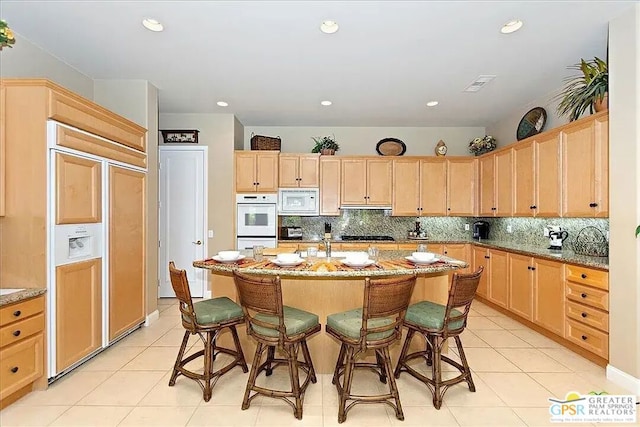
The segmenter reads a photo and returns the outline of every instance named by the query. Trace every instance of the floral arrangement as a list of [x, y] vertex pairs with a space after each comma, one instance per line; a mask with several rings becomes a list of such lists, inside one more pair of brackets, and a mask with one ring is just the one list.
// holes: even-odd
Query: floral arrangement
[[12, 47], [11, 45], [15, 43], [15, 38], [13, 32], [9, 27], [6, 21], [0, 19], [0, 51], [4, 47], [9, 46], [7, 47]]
[[476, 138], [472, 140], [469, 144], [469, 151], [477, 155], [483, 154], [487, 152], [492, 151], [497, 147], [497, 143], [495, 137], [488, 135], [483, 136], [485, 137], [480, 138]]

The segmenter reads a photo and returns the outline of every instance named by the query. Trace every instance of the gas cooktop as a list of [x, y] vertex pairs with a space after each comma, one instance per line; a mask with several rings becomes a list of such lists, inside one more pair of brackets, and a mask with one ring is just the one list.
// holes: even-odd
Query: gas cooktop
[[340, 240], [347, 240], [352, 241], [363, 240], [386, 241], [392, 241], [396, 240], [394, 238], [390, 236], [368, 235], [342, 235]]

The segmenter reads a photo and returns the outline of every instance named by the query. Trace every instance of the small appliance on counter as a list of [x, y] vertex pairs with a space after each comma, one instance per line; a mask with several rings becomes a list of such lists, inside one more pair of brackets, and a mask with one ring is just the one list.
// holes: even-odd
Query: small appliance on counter
[[285, 240], [302, 240], [303, 233], [301, 227], [286, 226], [282, 226], [280, 229], [280, 239]]
[[550, 245], [548, 249], [555, 250], [562, 250], [562, 246], [563, 242], [568, 236], [568, 232], [562, 230], [560, 226], [547, 226], [548, 230], [549, 237], [549, 241]]
[[409, 230], [408, 232], [408, 236], [406, 236], [410, 239], [423, 239], [423, 240], [427, 238], [426, 233], [426, 231], [422, 230], [420, 221], [415, 221], [415, 229], [413, 230]]
[[473, 224], [473, 239], [477, 240], [488, 239], [489, 237], [490, 226], [488, 222], [484, 221], [475, 221]]

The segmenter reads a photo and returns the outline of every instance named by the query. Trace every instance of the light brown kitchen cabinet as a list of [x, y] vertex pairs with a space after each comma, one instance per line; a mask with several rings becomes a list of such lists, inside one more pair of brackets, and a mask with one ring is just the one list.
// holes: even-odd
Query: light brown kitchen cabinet
[[466, 244], [457, 244], [447, 244], [443, 245], [442, 249], [442, 253], [450, 257], [455, 259], [464, 261], [468, 263], [469, 267], [461, 269], [455, 270], [455, 272], [464, 273], [469, 273], [472, 263], [470, 253], [470, 245]]
[[509, 294], [508, 269], [508, 253], [506, 252], [492, 249], [488, 251], [489, 253], [489, 292], [488, 299], [496, 304], [506, 308], [508, 305]]
[[548, 260], [537, 258], [533, 258], [532, 270], [534, 281], [534, 312], [533, 321], [538, 325], [560, 336], [564, 336], [564, 324], [563, 319], [565, 315], [564, 296], [564, 264]]
[[421, 216], [443, 216], [447, 215], [447, 202], [449, 194], [447, 190], [448, 186], [448, 163], [445, 159], [436, 157], [427, 157], [420, 160], [420, 182], [421, 194], [420, 213]]
[[319, 154], [279, 154], [279, 166], [278, 170], [279, 175], [278, 186], [282, 188], [317, 188], [319, 185]]
[[382, 206], [391, 206], [392, 202], [392, 161], [388, 159], [345, 159], [343, 158], [341, 162], [342, 185], [341, 186], [341, 204], [355, 206], [361, 205]]
[[445, 158], [428, 158], [394, 159], [393, 164], [393, 202], [392, 207], [394, 216], [443, 216], [447, 214], [447, 164]]
[[496, 177], [495, 164], [495, 155], [493, 154], [482, 156], [479, 160], [479, 185], [480, 195], [479, 212], [480, 216], [495, 216], [495, 204], [494, 200], [495, 194], [495, 181]]
[[489, 290], [489, 270], [490, 266], [489, 261], [490, 258], [487, 249], [482, 247], [472, 246], [471, 253], [472, 251], [472, 260], [473, 270], [476, 272], [481, 265], [484, 269], [483, 273], [481, 276], [478, 287], [476, 292], [480, 297], [488, 298]]
[[56, 361], [57, 371], [61, 372], [102, 346], [102, 263], [100, 258], [56, 267]]
[[102, 170], [100, 162], [94, 160], [67, 154], [55, 153], [56, 180], [56, 224], [96, 223], [101, 222], [102, 214]]
[[608, 112], [603, 112], [577, 121], [563, 128], [561, 133], [562, 139], [562, 168], [564, 187], [562, 202], [562, 217], [608, 217]]
[[508, 306], [509, 310], [528, 320], [533, 320], [533, 298], [534, 300], [533, 290], [532, 257], [511, 253], [509, 253], [509, 276], [508, 280], [509, 284], [509, 301]]
[[279, 151], [235, 151], [235, 189], [237, 193], [248, 192], [276, 192], [278, 188], [278, 177]]
[[446, 188], [447, 194], [447, 215], [452, 216], [472, 216], [476, 214], [475, 201], [477, 197], [476, 193], [477, 189], [476, 185], [477, 179], [477, 159], [473, 158], [457, 158], [455, 159], [447, 159], [447, 184]]
[[109, 213], [110, 217], [109, 228], [109, 337], [110, 341], [144, 321], [145, 315], [145, 285], [146, 281], [145, 264], [145, 240], [146, 230], [145, 223], [146, 207], [144, 200], [146, 177], [144, 173], [116, 166], [109, 166]]
[[341, 163], [340, 159], [334, 156], [321, 156], [319, 163], [319, 186], [320, 208], [320, 215], [325, 216], [340, 216], [341, 173]]
[[533, 216], [535, 207], [535, 177], [534, 170], [535, 166], [534, 147], [534, 141], [532, 139], [513, 145], [513, 169], [514, 175], [513, 179], [514, 191], [514, 216], [519, 217]]
[[479, 161], [480, 203], [480, 216], [491, 216], [502, 217], [511, 216], [513, 212], [513, 189], [512, 182], [513, 178], [512, 163], [512, 150], [510, 149], [503, 149], [493, 154], [480, 157]]
[[0, 310], [0, 410], [32, 390], [34, 382], [42, 378], [45, 372], [44, 359], [44, 332], [45, 322], [44, 318], [45, 302], [44, 295], [4, 306]]
[[394, 191], [393, 190], [392, 213], [395, 216], [419, 216], [421, 207], [420, 174], [420, 159], [408, 159], [398, 158], [393, 160], [393, 175], [392, 180]]

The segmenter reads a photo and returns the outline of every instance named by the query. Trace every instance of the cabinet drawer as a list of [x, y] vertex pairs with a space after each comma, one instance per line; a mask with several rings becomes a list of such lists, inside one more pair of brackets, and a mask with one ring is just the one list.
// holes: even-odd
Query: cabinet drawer
[[43, 375], [44, 362], [43, 355], [43, 335], [41, 334], [22, 341], [7, 347], [0, 352], [0, 399], [3, 399], [14, 392], [32, 383]]
[[608, 360], [608, 341], [609, 337], [608, 334], [597, 330], [589, 326], [567, 319], [566, 328], [566, 338], [570, 341]]
[[1, 348], [19, 341], [40, 332], [44, 331], [44, 314], [40, 314], [35, 316], [22, 320], [0, 328], [0, 348]]
[[566, 306], [566, 311], [567, 317], [598, 329], [605, 332], [609, 332], [609, 314], [582, 304], [574, 303], [576, 302], [567, 301]]
[[6, 306], [0, 309], [0, 325], [4, 326], [13, 322], [24, 319], [44, 311], [45, 305], [44, 297], [39, 297]]
[[570, 265], [566, 265], [566, 279], [569, 281], [585, 285], [596, 287], [601, 289], [608, 290], [608, 272], [604, 271], [591, 269], [589, 268]]
[[576, 301], [587, 305], [609, 311], [608, 310], [608, 292], [598, 289], [586, 286], [584, 286], [571, 282], [567, 282], [566, 297], [570, 300]]

